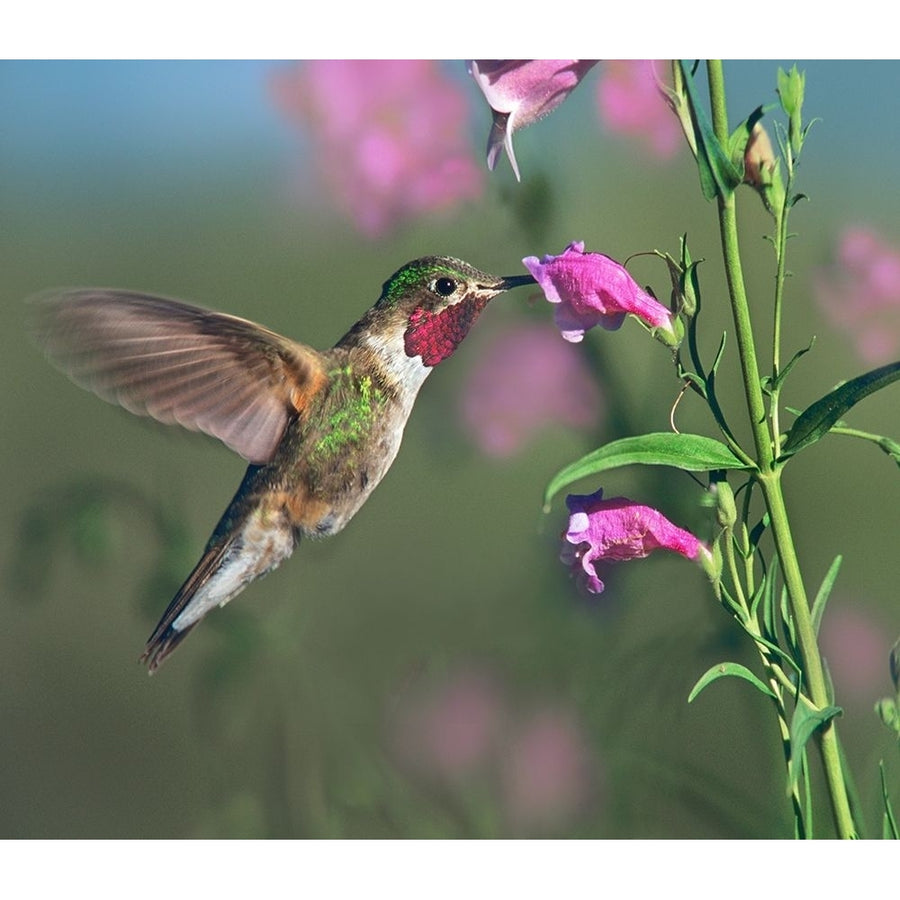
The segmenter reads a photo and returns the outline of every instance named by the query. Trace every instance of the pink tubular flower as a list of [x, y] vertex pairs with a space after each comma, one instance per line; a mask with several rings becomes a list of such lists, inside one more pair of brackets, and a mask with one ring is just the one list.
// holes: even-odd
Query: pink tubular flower
[[602, 413], [600, 391], [577, 350], [561, 341], [551, 325], [527, 323], [503, 332], [494, 339], [470, 374], [461, 399], [461, 417], [476, 444], [484, 453], [498, 457], [508, 457], [516, 452], [544, 427], [555, 422], [574, 428], [596, 427]]
[[691, 560], [710, 556], [709, 551], [694, 535], [674, 525], [655, 509], [635, 503], [623, 497], [602, 500], [602, 489], [591, 495], [570, 495], [565, 499], [570, 512], [569, 526], [563, 537], [563, 545], [560, 560], [571, 566], [576, 577], [590, 593], [599, 594], [605, 587], [597, 575], [594, 564], [598, 560], [623, 561], [646, 557], [653, 550], [662, 548], [674, 551]]
[[584, 253], [584, 242], [572, 242], [560, 256], [545, 255], [540, 261], [537, 257], [526, 257], [522, 263], [535, 278], [549, 302], [556, 304], [555, 321], [565, 339], [574, 342], [581, 341], [586, 330], [597, 325], [609, 330], [619, 329], [627, 314], [634, 314], [648, 325], [675, 334], [672, 312], [640, 288], [624, 267], [609, 257], [598, 253]]
[[493, 122], [487, 145], [487, 163], [490, 170], [494, 169], [501, 150], [505, 149], [517, 180], [521, 180], [513, 149], [512, 138], [515, 132], [545, 116], [561, 104], [597, 61], [593, 60], [468, 60], [467, 69], [482, 91], [493, 113]]
[[657, 85], [653, 60], [610, 60], [604, 62], [602, 78], [598, 82], [597, 101], [601, 119], [612, 132], [640, 138], [658, 159], [670, 159], [677, 151], [682, 139], [682, 132], [677, 118], [668, 106]]
[[868, 364], [875, 365], [889, 361], [900, 355], [900, 248], [890, 244], [873, 229], [865, 227], [847, 227], [840, 236], [834, 263], [818, 272], [814, 284], [816, 297], [833, 327], [845, 333], [854, 341], [859, 356]]
[[443, 74], [437, 62], [425, 60], [324, 60], [308, 62], [280, 73], [273, 85], [277, 105], [297, 124], [312, 131], [318, 165], [330, 190], [364, 233], [377, 237], [403, 220], [454, 205], [461, 200], [481, 196], [482, 175], [472, 160], [465, 140], [467, 111], [464, 90]]

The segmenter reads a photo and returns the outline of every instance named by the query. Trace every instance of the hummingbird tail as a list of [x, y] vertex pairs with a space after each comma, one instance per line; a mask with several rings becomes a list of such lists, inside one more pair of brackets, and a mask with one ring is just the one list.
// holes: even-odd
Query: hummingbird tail
[[149, 641], [140, 659], [141, 663], [146, 663], [149, 674], [153, 674], [166, 657], [173, 652], [180, 643], [198, 623], [196, 622], [181, 630], [177, 630], [171, 626], [167, 628], [157, 637]]
[[172, 600], [149, 639], [140, 660], [152, 674], [201, 620], [213, 609], [224, 605], [239, 593], [252, 581], [266, 574], [292, 554], [297, 537], [285, 518], [277, 527], [257, 510], [247, 518], [238, 530], [223, 534], [217, 529], [201, 559]]

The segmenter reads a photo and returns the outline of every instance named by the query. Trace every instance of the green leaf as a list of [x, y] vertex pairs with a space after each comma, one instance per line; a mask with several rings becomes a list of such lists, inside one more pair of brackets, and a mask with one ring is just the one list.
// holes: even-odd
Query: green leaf
[[820, 586], [813, 604], [811, 612], [812, 625], [817, 636], [818, 634], [822, 617], [826, 603], [842, 563], [842, 556], [837, 554]]
[[564, 468], [553, 477], [546, 490], [544, 501], [546, 507], [561, 489], [580, 479], [627, 465], [666, 465], [686, 471], [749, 469], [723, 442], [701, 435], [664, 433], [647, 434], [625, 438], [606, 444]]
[[887, 386], [900, 378], [900, 362], [895, 362], [873, 370], [844, 383], [805, 409], [794, 423], [785, 442], [782, 455], [780, 459], [784, 460], [813, 443], [830, 430], [848, 410], [870, 394]]
[[789, 597], [786, 585], [783, 585], [781, 591], [781, 601], [780, 606], [782, 623], [786, 636], [789, 640], [793, 649], [798, 650], [795, 625], [793, 619]]
[[688, 697], [688, 703], [692, 702], [707, 685], [720, 678], [730, 676], [742, 678], [751, 684], [762, 693], [774, 699], [775, 695], [771, 689], [746, 667], [740, 664], [732, 662], [722, 662], [710, 668], [695, 684]]
[[790, 726], [790, 741], [791, 753], [788, 766], [789, 794], [793, 792], [796, 787], [801, 768], [806, 745], [814, 733], [821, 727], [833, 718], [842, 714], [842, 708], [830, 705], [820, 710], [811, 708], [805, 703], [801, 701], [796, 704]]
[[698, 101], [697, 92], [692, 75], [682, 61], [680, 65], [683, 74], [685, 90], [688, 98], [692, 117], [695, 127], [694, 132], [697, 142], [697, 159], [702, 191], [706, 199], [713, 199], [717, 194], [727, 198], [742, 181], [743, 173], [734, 166], [715, 134], [704, 108]]
[[800, 358], [811, 350], [815, 342], [815, 338], [813, 338], [808, 346], [797, 351], [786, 365], [780, 371], [776, 379], [766, 378], [767, 386], [765, 389], [770, 393], [779, 390], [787, 377]]

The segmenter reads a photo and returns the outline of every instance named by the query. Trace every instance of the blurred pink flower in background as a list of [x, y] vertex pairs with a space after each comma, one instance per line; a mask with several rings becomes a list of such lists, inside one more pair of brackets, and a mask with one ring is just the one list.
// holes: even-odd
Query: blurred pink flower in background
[[469, 72], [484, 95], [492, 111], [493, 121], [487, 144], [487, 166], [493, 172], [501, 152], [505, 150], [517, 180], [521, 180], [512, 142], [514, 133], [544, 117], [561, 104], [598, 60], [467, 60]]
[[502, 775], [504, 811], [515, 829], [542, 830], [559, 827], [573, 821], [589, 800], [594, 784], [590, 755], [585, 738], [572, 715], [555, 709], [545, 709], [534, 714], [511, 740]]
[[669, 159], [675, 155], [683, 140], [682, 131], [677, 118], [668, 106], [657, 85], [655, 67], [663, 61], [645, 60], [605, 60], [597, 89], [597, 103], [601, 119], [609, 130], [615, 133], [639, 139], [653, 155], [660, 159]]
[[601, 489], [591, 495], [568, 495], [566, 501], [570, 514], [568, 529], [563, 535], [561, 561], [572, 567], [572, 572], [580, 584], [591, 593], [601, 593], [605, 586], [596, 573], [595, 564], [599, 560], [624, 561], [647, 557], [654, 549], [669, 549], [689, 559], [710, 558], [710, 553], [694, 535], [674, 525], [657, 510], [620, 497], [603, 500]]
[[463, 668], [433, 688], [411, 694], [407, 697], [394, 725], [392, 741], [398, 758], [415, 769], [453, 780], [470, 773], [485, 762], [492, 750], [505, 714], [504, 704], [496, 681], [477, 669]]
[[461, 86], [443, 74], [438, 62], [430, 60], [321, 60], [302, 63], [277, 73], [272, 83], [276, 103], [292, 122], [311, 133], [318, 166], [332, 194], [364, 233], [375, 238], [403, 221], [430, 212], [452, 208], [461, 201], [480, 197], [484, 181], [467, 142], [467, 98]]
[[820, 643], [838, 695], [844, 693], [860, 701], [874, 701], [890, 691], [891, 683], [889, 660], [893, 639], [877, 624], [866, 610], [858, 605], [836, 604], [832, 601], [825, 610], [820, 629]]
[[854, 343], [858, 354], [865, 363], [877, 365], [900, 357], [900, 248], [889, 243], [872, 228], [857, 226], [846, 228], [840, 236], [833, 264], [819, 269], [814, 280], [815, 296], [833, 327], [844, 332]]
[[523, 259], [523, 264], [534, 277], [550, 303], [557, 304], [554, 313], [556, 324], [565, 340], [580, 343], [586, 330], [598, 325], [607, 330], [617, 330], [629, 314], [635, 315], [651, 328], [661, 329], [676, 338], [672, 313], [640, 287], [623, 266], [604, 254], [584, 251], [584, 241], [571, 242], [560, 255], [531, 256]]
[[409, 777], [426, 777], [424, 783], [438, 786], [433, 802], [455, 804], [463, 797], [468, 808], [477, 802], [484, 804], [487, 821], [503, 820], [514, 832], [545, 832], [573, 824], [594, 798], [598, 782], [595, 758], [574, 713], [567, 708], [544, 705], [519, 709], [496, 679], [476, 667], [463, 666], [426, 686], [415, 686], [403, 692], [388, 722], [392, 756]]
[[461, 395], [460, 410], [463, 423], [477, 446], [486, 454], [497, 457], [507, 457], [517, 452], [546, 426], [555, 424], [584, 429], [597, 427], [604, 412], [600, 390], [578, 349], [559, 340], [558, 333], [550, 326], [536, 323], [520, 325], [499, 333], [482, 351], [478, 362], [469, 374]]

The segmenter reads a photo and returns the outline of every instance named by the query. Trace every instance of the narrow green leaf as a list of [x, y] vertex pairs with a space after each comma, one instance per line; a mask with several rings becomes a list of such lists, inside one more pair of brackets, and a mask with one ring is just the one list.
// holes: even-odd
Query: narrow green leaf
[[893, 810], [889, 794], [884, 766], [884, 761], [880, 759], [879, 764], [882, 798], [884, 806], [883, 838], [896, 840], [900, 839], [900, 831]]
[[813, 604], [811, 612], [812, 623], [816, 636], [818, 634], [822, 617], [826, 603], [842, 563], [842, 556], [837, 554], [820, 586]]
[[842, 708], [830, 705], [820, 710], [812, 709], [805, 703], [801, 701], [796, 704], [792, 718], [790, 728], [791, 755], [788, 766], [789, 794], [796, 788], [806, 745], [816, 730], [835, 717], [842, 714]]
[[797, 648], [797, 643], [795, 627], [791, 610], [787, 588], [783, 584], [781, 592], [781, 601], [780, 605], [781, 611], [781, 619], [785, 632], [786, 637], [790, 640], [791, 646], [795, 651]]
[[805, 409], [794, 423], [784, 445], [783, 460], [818, 440], [824, 434], [852, 407], [870, 394], [887, 386], [900, 378], [900, 362], [895, 362], [873, 370], [848, 381], [833, 390]]
[[580, 479], [627, 465], [665, 465], [691, 472], [717, 470], [748, 469], [747, 465], [741, 462], [727, 446], [720, 441], [701, 435], [661, 432], [629, 437], [614, 441], [601, 447], [562, 469], [550, 482], [546, 490], [544, 501], [546, 507], [561, 489]]
[[815, 338], [813, 338], [808, 346], [797, 351], [794, 354], [787, 364], [780, 371], [777, 378], [771, 384], [771, 389], [775, 390], [779, 389], [786, 379], [790, 372], [802, 356], [809, 352], [812, 348], [815, 342]]
[[698, 101], [697, 92], [693, 77], [685, 65], [681, 63], [685, 88], [695, 126], [694, 133], [697, 140], [697, 159], [702, 191], [706, 199], [713, 199], [717, 194], [725, 197], [733, 193], [734, 189], [741, 183], [743, 174], [733, 164], [715, 134], [704, 107]]
[[689, 694], [688, 703], [692, 702], [706, 686], [719, 678], [729, 676], [738, 677], [747, 681], [762, 693], [774, 699], [775, 695], [770, 688], [745, 666], [732, 662], [722, 662], [710, 668], [696, 683]]

